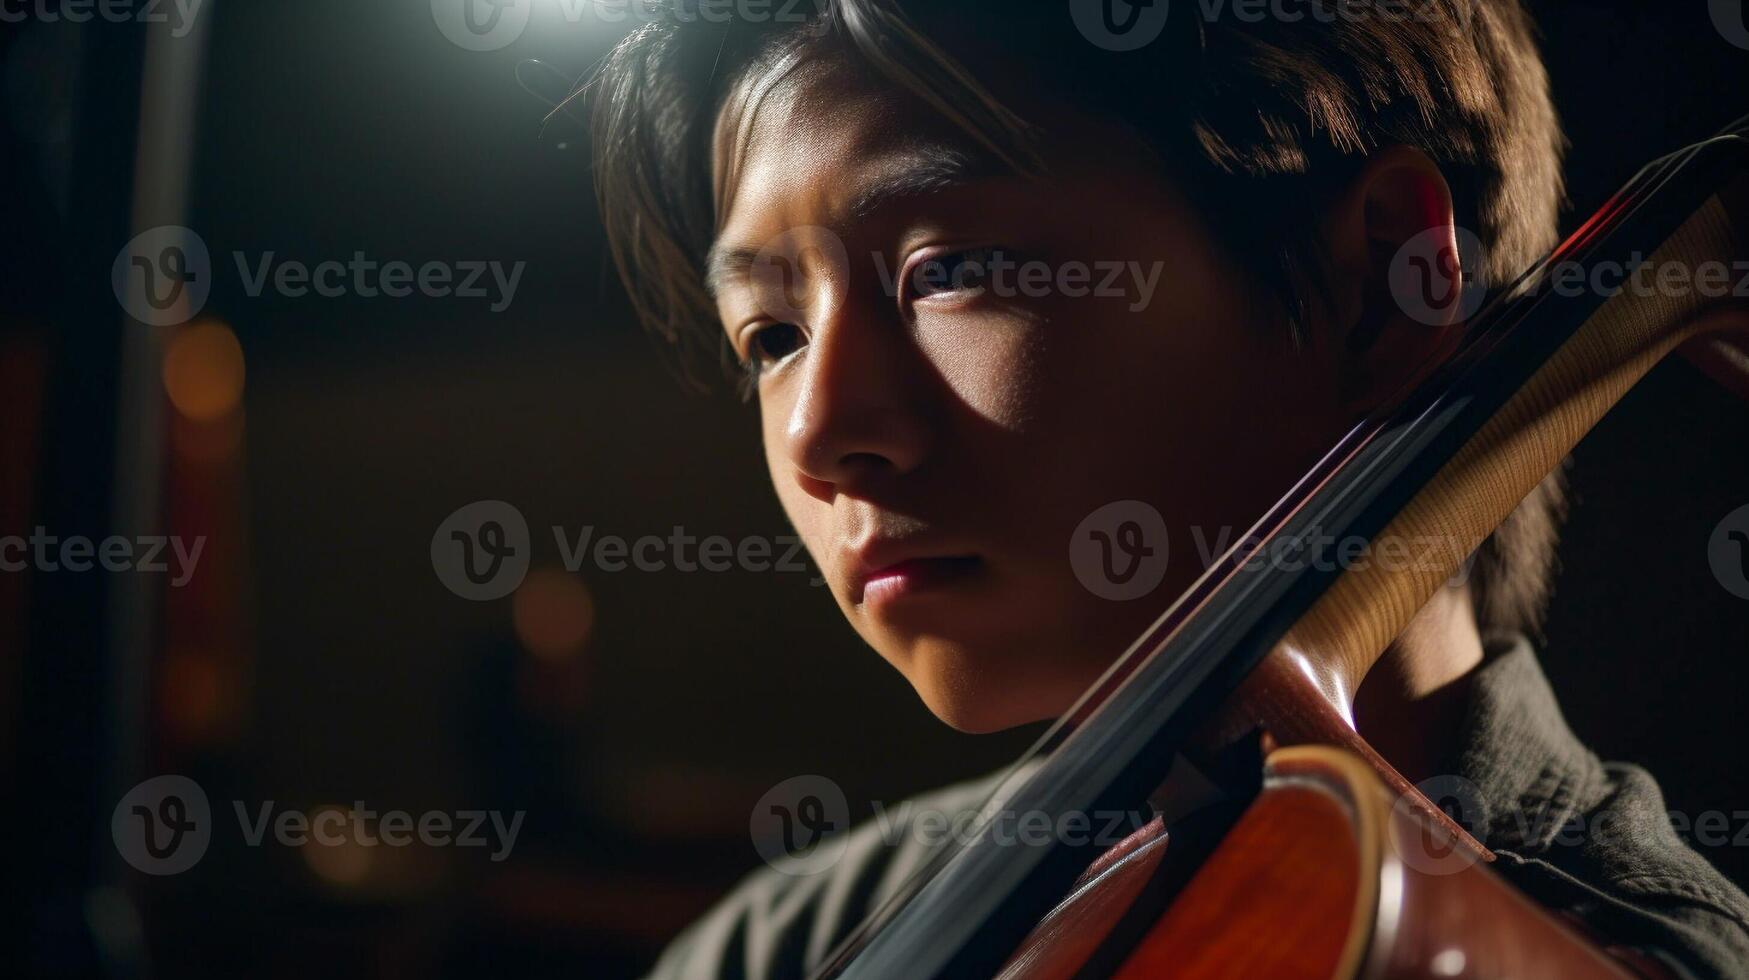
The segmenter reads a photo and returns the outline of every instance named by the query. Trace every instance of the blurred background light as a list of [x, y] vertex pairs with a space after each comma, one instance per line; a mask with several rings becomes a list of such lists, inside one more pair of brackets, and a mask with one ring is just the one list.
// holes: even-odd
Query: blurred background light
[[236, 336], [227, 325], [212, 319], [202, 319], [178, 330], [169, 341], [162, 367], [163, 383], [171, 404], [183, 416], [198, 422], [215, 421], [229, 416], [240, 404], [244, 385], [244, 356]]
[[554, 662], [570, 659], [582, 651], [593, 629], [595, 613], [593, 598], [581, 577], [567, 571], [549, 568], [533, 570], [512, 597], [512, 615], [514, 630], [519, 641], [528, 652], [541, 659]]

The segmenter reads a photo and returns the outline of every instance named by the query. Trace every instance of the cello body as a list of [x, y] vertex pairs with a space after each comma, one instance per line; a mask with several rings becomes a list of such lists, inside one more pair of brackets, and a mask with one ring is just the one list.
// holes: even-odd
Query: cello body
[[[1387, 789], [1364, 760], [1342, 749], [1301, 745], [1272, 752], [1265, 763], [1262, 789], [1200, 863], [1195, 874], [1113, 970], [1088, 969], [1102, 939], [1113, 931], [1164, 860], [1170, 835], [1160, 827], [1145, 831], [1148, 845], [1107, 868], [1051, 913], [1000, 975], [1003, 980], [1063, 980], [1096, 973], [1120, 980], [1152, 980], [1160, 977], [1305, 980], [1464, 977], [1628, 978], [1637, 975], [1556, 916], [1532, 902]], [[1656, 968], [1643, 962], [1641, 976]]]

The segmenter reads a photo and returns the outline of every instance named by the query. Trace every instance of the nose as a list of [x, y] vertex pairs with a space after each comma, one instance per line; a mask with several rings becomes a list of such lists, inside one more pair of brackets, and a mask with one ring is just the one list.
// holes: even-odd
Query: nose
[[846, 303], [816, 321], [805, 356], [799, 394], [791, 408], [784, 432], [785, 446], [799, 485], [814, 497], [829, 502], [840, 492], [857, 498], [917, 468], [926, 457], [931, 431], [927, 407], [928, 369], [901, 322], [873, 310], [858, 310]]

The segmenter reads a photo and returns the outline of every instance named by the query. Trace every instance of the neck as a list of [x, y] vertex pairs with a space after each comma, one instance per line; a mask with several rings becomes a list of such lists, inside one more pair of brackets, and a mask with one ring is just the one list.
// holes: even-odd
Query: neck
[[1457, 747], [1456, 737], [1467, 706], [1467, 679], [1483, 658], [1482, 645], [1467, 585], [1442, 587], [1416, 615], [1368, 673], [1354, 698], [1355, 725], [1363, 737], [1413, 783], [1449, 771]]

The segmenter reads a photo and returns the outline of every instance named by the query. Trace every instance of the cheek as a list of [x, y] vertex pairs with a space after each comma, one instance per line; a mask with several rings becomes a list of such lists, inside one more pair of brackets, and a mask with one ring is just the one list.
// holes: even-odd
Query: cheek
[[1166, 457], [1182, 467], [1192, 464], [1191, 445], [1204, 431], [1225, 427], [1237, 380], [1249, 368], [1247, 352], [1235, 341], [1247, 328], [1201, 298], [1177, 294], [1159, 298], [1146, 310], [1133, 311], [1126, 300], [1062, 299], [1045, 309], [1050, 328], [1032, 353], [1032, 407], [1039, 420], [1034, 432], [1041, 438], [1071, 440], [1095, 466], [1134, 467], [1142, 457]]
[[1023, 310], [1007, 308], [994, 310], [925, 312], [917, 316], [914, 329], [917, 346], [923, 357], [941, 377], [952, 397], [974, 414], [1005, 429], [1022, 429], [1033, 414], [1046, 341], [1043, 318]]
[[1061, 507], [1044, 545], [1056, 548], [1090, 512], [1112, 500], [1133, 498], [1151, 501], [1176, 535], [1195, 525], [1217, 536], [1227, 525], [1243, 530], [1285, 487], [1284, 472], [1304, 463], [1294, 429], [1319, 414], [1306, 389], [1317, 386], [1312, 365], [1288, 355], [1278, 327], [1266, 321], [1236, 286], [1213, 275], [1165, 277], [1144, 310], [1132, 310], [1129, 300], [1063, 300], [1048, 307], [1049, 341], [1041, 350], [1030, 405], [1037, 419], [1026, 431], [1027, 456], [1035, 460], [1074, 460], [1073, 467], [1045, 467], [1029, 480], [1042, 506]]

